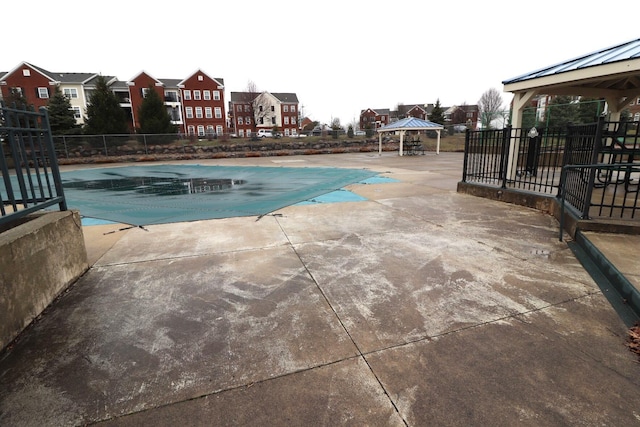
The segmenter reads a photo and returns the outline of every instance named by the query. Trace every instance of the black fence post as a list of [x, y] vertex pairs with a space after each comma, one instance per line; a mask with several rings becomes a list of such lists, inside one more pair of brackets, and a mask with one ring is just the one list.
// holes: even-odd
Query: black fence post
[[463, 162], [463, 171], [462, 182], [466, 182], [467, 175], [468, 159], [468, 158], [470, 154], [469, 148], [470, 144], [470, 130], [467, 128], [465, 131], [465, 144]]
[[[509, 156], [509, 144], [512, 137], [512, 128], [510, 124], [507, 127], [503, 129], [500, 167], [499, 178], [502, 182], [501, 187], [506, 190], [507, 184], [507, 172]], [[516, 156], [516, 162], [517, 160], [517, 154]]]
[[49, 161], [54, 183], [54, 187], [56, 190], [56, 195], [61, 198], [59, 205], [60, 211], [66, 211], [67, 207], [66, 198], [64, 197], [64, 193], [61, 176], [58, 164], [48, 116], [48, 111], [46, 107], [40, 107], [39, 110], [42, 116], [42, 127], [45, 132], [44, 142], [48, 153], [48, 159], [43, 159], [43, 162]]

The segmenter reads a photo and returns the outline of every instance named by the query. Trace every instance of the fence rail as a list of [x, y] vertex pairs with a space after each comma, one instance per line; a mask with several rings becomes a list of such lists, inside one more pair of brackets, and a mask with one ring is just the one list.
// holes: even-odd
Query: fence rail
[[541, 131], [510, 128], [494, 130], [466, 131], [463, 182], [527, 191], [560, 197], [584, 219], [593, 218], [612, 218], [624, 220], [633, 220], [639, 217], [638, 182], [640, 178], [640, 122], [610, 122], [602, 119], [597, 122]]
[[0, 227], [32, 213], [57, 204], [60, 210], [67, 210], [61, 179], [51, 135], [47, 112], [45, 108], [41, 108], [38, 112], [6, 107], [4, 103], [0, 104]]

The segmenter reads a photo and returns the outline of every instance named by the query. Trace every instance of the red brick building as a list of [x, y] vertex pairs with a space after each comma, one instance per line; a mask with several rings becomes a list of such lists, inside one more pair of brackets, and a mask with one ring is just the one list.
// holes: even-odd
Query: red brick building
[[226, 125], [226, 121], [224, 93], [224, 81], [220, 78], [212, 78], [200, 70], [197, 71], [185, 79], [179, 82], [177, 86], [181, 90], [185, 133], [191, 135], [204, 136], [221, 135], [227, 132]]
[[373, 109], [369, 108], [361, 111], [360, 116], [360, 129], [376, 129], [389, 124], [390, 120], [390, 109]]

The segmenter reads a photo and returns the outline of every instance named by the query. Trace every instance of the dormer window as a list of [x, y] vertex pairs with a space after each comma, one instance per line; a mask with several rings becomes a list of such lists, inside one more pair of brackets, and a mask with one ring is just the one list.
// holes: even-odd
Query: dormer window
[[24, 69], [22, 70], [23, 76], [29, 77], [30, 75], [30, 69]]

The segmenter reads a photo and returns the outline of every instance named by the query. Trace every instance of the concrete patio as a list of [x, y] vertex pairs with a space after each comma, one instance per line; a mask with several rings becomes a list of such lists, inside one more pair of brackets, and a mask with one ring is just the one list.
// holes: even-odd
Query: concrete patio
[[[640, 363], [625, 345], [628, 330], [566, 243], [558, 241], [558, 222], [535, 210], [456, 193], [462, 170], [462, 153], [401, 157], [394, 153], [352, 153], [335, 155], [197, 161], [201, 164], [368, 168], [399, 182], [348, 186], [368, 201], [290, 206], [261, 218], [245, 217], [159, 225], [121, 230], [120, 224], [84, 227], [91, 269], [43, 313], [0, 358], [0, 425], [15, 426], [264, 425], [490, 425], [495, 426], [640, 425]], [[640, 241], [607, 239], [613, 252], [638, 254]], [[624, 274], [639, 278], [638, 266], [625, 254]]]

